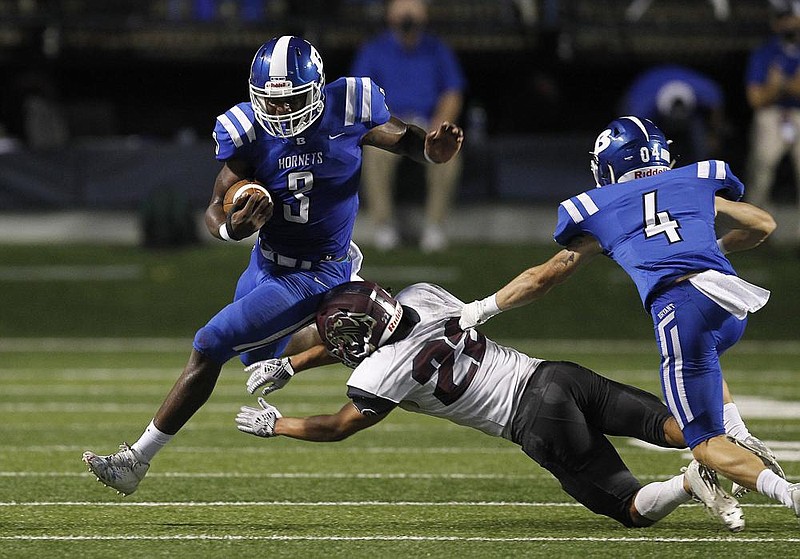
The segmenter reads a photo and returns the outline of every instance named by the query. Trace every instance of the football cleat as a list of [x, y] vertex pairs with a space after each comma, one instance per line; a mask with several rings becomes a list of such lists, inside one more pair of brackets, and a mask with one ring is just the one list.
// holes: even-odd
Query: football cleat
[[89, 470], [97, 477], [98, 481], [115, 490], [121, 495], [126, 496], [135, 492], [140, 482], [145, 476], [149, 468], [149, 464], [142, 459], [138, 452], [131, 448], [127, 443], [122, 443], [118, 452], [105, 456], [99, 456], [90, 451], [85, 451], [82, 458]]
[[694, 460], [687, 466], [682, 469], [686, 479], [689, 483], [694, 498], [703, 504], [712, 516], [717, 518], [732, 532], [741, 532], [745, 526], [745, 521], [743, 511], [737, 500], [722, 489], [719, 484], [716, 472]]
[[793, 510], [796, 516], [800, 519], [800, 483], [795, 483], [788, 486], [788, 491], [792, 499], [792, 504]]
[[[785, 479], [785, 474], [772, 451], [759, 439], [753, 436], [749, 436], [743, 440], [739, 440], [729, 436], [728, 439], [735, 444], [751, 452], [760, 458], [765, 465], [776, 474]], [[732, 485], [731, 493], [737, 499], [748, 493], [748, 489], [734, 482]]]

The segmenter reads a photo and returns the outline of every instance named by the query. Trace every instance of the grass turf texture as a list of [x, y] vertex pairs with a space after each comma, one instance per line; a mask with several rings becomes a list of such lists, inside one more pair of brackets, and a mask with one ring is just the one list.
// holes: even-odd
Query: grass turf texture
[[[403, 557], [612, 557], [794, 556], [800, 541], [800, 525], [790, 512], [754, 494], [744, 498], [747, 531], [733, 536], [696, 506], [688, 504], [650, 530], [628, 530], [573, 503], [548, 473], [523, 455], [514, 445], [450, 423], [398, 410], [378, 426], [338, 444], [317, 444], [285, 439], [263, 440], [237, 432], [233, 420], [239, 406], [255, 400], [244, 391], [245, 376], [235, 360], [228, 364], [210, 401], [158, 457], [137, 493], [124, 499], [94, 481], [79, 460], [84, 449], [110, 453], [121, 440], [137, 438], [183, 366], [193, 330], [227, 300], [247, 254], [246, 248], [225, 246], [160, 253], [121, 247], [2, 247], [2, 266], [134, 266], [141, 271], [135, 278], [107, 281], [0, 280], [4, 311], [0, 327], [0, 557], [97, 557], [122, 554], [128, 557]], [[650, 323], [632, 288], [610, 263], [598, 262], [536, 305], [499, 316], [485, 327], [488, 334], [539, 357], [575, 360], [608, 376], [658, 392], [656, 358]], [[771, 303], [751, 319], [747, 341], [724, 357], [725, 373], [736, 394], [790, 401], [800, 401], [796, 328], [798, 267], [791, 254], [769, 249], [732, 257], [743, 276], [774, 290]], [[389, 255], [367, 254], [364, 275], [396, 288], [431, 278], [470, 301], [553, 252], [552, 247], [459, 247], [437, 259], [403, 251]], [[286, 414], [300, 415], [335, 412], [345, 400], [346, 368], [331, 367], [302, 374], [269, 399]], [[679, 452], [657, 452], [614, 439], [624, 459], [643, 482], [670, 477], [689, 460]], [[800, 441], [800, 417], [751, 419], [750, 428], [766, 441]], [[799, 462], [785, 461], [788, 477], [800, 479]], [[139, 336], [171, 338], [137, 344]], [[103, 346], [103, 338], [124, 339]]]
[[[0, 246], [0, 337], [57, 336], [150, 336], [189, 337], [232, 297], [234, 286], [250, 255], [248, 246], [217, 243], [209, 246], [169, 251], [155, 251], [134, 247]], [[510, 337], [652, 339], [652, 324], [631, 281], [612, 261], [601, 256], [534, 306], [498, 316], [484, 327], [488, 335]], [[545, 246], [515, 245], [457, 245], [442, 255], [429, 256], [410, 249], [383, 254], [366, 249], [362, 275], [396, 291], [419, 280], [438, 283], [466, 301], [487, 295], [527, 267], [541, 262], [556, 252], [556, 244]], [[746, 339], [797, 339], [796, 317], [800, 315], [800, 297], [796, 294], [800, 273], [796, 251], [776, 247], [766, 247], [730, 256], [740, 275], [773, 291], [770, 303], [750, 320]], [[48, 279], [48, 272], [59, 271], [83, 273], [89, 278], [81, 280]], [[105, 280], [108, 273], [121, 272], [123, 279]]]

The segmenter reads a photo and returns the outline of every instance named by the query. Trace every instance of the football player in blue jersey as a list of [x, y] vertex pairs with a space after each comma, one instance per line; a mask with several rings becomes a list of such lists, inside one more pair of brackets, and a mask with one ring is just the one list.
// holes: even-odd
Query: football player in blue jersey
[[[221, 240], [236, 242], [259, 232], [248, 266], [237, 283], [234, 299], [196, 333], [188, 364], [141, 437], [132, 445], [122, 444], [118, 452], [104, 457], [87, 450], [82, 459], [101, 482], [126, 495], [135, 491], [153, 457], [209, 398], [224, 363], [238, 354], [246, 366], [282, 354], [292, 334], [312, 322], [317, 308], [327, 290], [351, 279], [354, 256], [361, 256], [351, 239], [359, 203], [358, 192], [363, 146], [372, 146], [409, 157], [419, 162], [446, 163], [461, 149], [463, 130], [446, 121], [430, 133], [390, 115], [382, 89], [369, 78], [345, 77], [326, 85], [322, 59], [313, 45], [299, 37], [281, 36], [261, 45], [252, 61], [249, 82], [250, 102], [239, 103], [218, 117], [214, 131], [217, 159], [223, 162], [205, 216], [206, 227]], [[246, 179], [258, 181], [268, 189], [270, 197], [242, 196], [227, 213], [223, 209], [224, 195], [233, 184]]]
[[[701, 480], [710, 491], [694, 493], [711, 497], [703, 503], [717, 512], [728, 510], [732, 530], [744, 522], [737, 501], [718, 486], [715, 471], [735, 482], [736, 490], [755, 490], [787, 506], [800, 516], [800, 484], [789, 484], [770, 449], [748, 432], [729, 393], [720, 368], [720, 355], [742, 337], [749, 314], [765, 305], [769, 292], [738, 277], [725, 253], [757, 247], [777, 226], [769, 213], [741, 201], [745, 188], [724, 161], [703, 161], [672, 170], [668, 143], [662, 132], [649, 120], [628, 116], [613, 121], [596, 139], [590, 164], [598, 187], [561, 202], [554, 239], [565, 248], [543, 264], [528, 269], [490, 297], [465, 305], [460, 324], [464, 329], [479, 324], [498, 313], [536, 300], [601, 253], [611, 258], [623, 268], [635, 282], [644, 305], [651, 313], [661, 354], [661, 381], [664, 400], [678, 421], [699, 468]], [[717, 239], [716, 226], [726, 231]]]

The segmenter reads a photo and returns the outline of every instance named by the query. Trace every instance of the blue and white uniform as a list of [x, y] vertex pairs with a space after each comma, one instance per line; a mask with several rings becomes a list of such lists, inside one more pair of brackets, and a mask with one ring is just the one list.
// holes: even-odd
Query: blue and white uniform
[[307, 129], [295, 137], [281, 138], [268, 135], [255, 119], [250, 102], [240, 103], [218, 117], [214, 133], [217, 160], [244, 160], [254, 171], [254, 178], [267, 187], [275, 205], [273, 215], [261, 229], [248, 266], [238, 281], [233, 303], [223, 309], [198, 331], [194, 341], [195, 349], [222, 363], [239, 353], [245, 364], [280, 355], [291, 334], [312, 320], [322, 296], [330, 288], [351, 279], [351, 238], [359, 204], [358, 191], [362, 157], [361, 139], [371, 128], [388, 122], [390, 116], [382, 90], [368, 78], [345, 77], [324, 87], [325, 107], [322, 116]]
[[765, 304], [769, 293], [738, 278], [731, 264], [717, 245], [715, 227], [715, 195], [737, 201], [744, 195], [744, 186], [724, 161], [702, 161], [685, 167], [585, 192], [561, 202], [554, 238], [562, 246], [579, 235], [589, 234], [598, 241], [606, 254], [621, 266], [634, 281], [644, 306], [650, 310], [661, 355], [661, 383], [666, 402], [682, 429], [688, 445], [692, 447], [714, 436], [724, 434], [722, 407], [722, 375], [718, 357], [739, 340], [745, 329], [747, 312], [753, 312]]

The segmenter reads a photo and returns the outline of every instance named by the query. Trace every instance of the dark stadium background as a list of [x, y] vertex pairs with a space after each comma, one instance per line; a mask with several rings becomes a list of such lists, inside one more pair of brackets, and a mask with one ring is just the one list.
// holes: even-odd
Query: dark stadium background
[[[430, 29], [445, 38], [457, 52], [469, 82], [462, 124], [470, 135], [475, 124], [470, 109], [478, 105], [486, 111], [489, 143], [473, 147], [459, 204], [498, 202], [549, 203], [563, 195], [526, 189], [526, 169], [536, 183], [537, 163], [549, 166], [541, 178], [549, 180], [563, 168], [565, 173], [585, 173], [587, 145], [597, 130], [617, 115], [619, 98], [638, 72], [661, 62], [685, 63], [717, 80], [725, 92], [728, 129], [723, 155], [742, 176], [744, 170], [750, 112], [745, 101], [743, 78], [748, 52], [769, 35], [767, 0], [732, 0], [728, 18], [716, 19], [710, 2], [691, 0], [655, 1], [637, 22], [625, 18], [629, 0], [549, 0], [534, 2], [503, 0], [433, 0]], [[200, 22], [191, 14], [192, 0], [104, 1], [94, 0], [0, 0], [0, 120], [11, 137], [22, 136], [21, 109], [32, 75], [48, 80], [65, 108], [72, 137], [70, 148], [133, 138], [150, 145], [178, 141], [208, 148], [215, 117], [233, 104], [247, 99], [246, 82], [252, 53], [270, 37], [291, 32], [310, 39], [323, 55], [328, 81], [347, 74], [356, 46], [382, 28], [379, 0], [265, 0], [262, 19], [243, 22], [235, 0], [220, 0], [217, 18]], [[50, 207], [135, 207], [133, 200], [97, 200], [87, 191], [65, 199], [10, 196], [8, 186], [0, 179], [0, 201], [6, 208], [39, 209]], [[530, 145], [544, 149], [562, 142], [568, 149], [531, 153], [529, 167], [500, 173], [508, 159], [519, 159], [520, 153], [507, 145]], [[788, 203], [795, 197], [784, 169], [775, 196]], [[412, 179], [406, 194], [412, 201], [422, 195]], [[203, 197], [189, 196], [191, 205], [202, 207]], [[75, 168], [64, 165], [63, 173], [71, 178]], [[533, 8], [527, 17], [520, 6]], [[1, 172], [7, 158], [0, 157]]]

